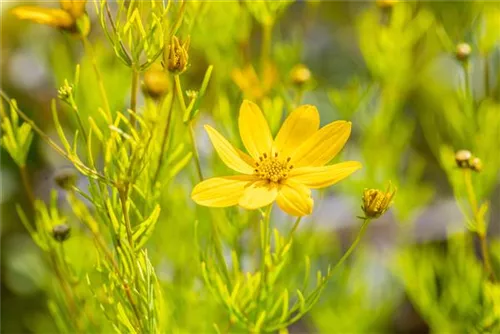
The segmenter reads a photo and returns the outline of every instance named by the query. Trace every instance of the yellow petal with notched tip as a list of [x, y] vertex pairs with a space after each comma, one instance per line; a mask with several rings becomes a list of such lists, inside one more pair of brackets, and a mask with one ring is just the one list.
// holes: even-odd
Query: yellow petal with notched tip
[[236, 205], [239, 201], [247, 187], [253, 183], [255, 179], [253, 177], [245, 175], [239, 175], [235, 176], [217, 177], [205, 180], [196, 185], [191, 194], [191, 197], [197, 204], [210, 207], [226, 207]]
[[287, 118], [280, 129], [275, 139], [274, 146], [277, 151], [282, 156], [288, 157], [302, 144], [318, 130], [320, 123], [319, 114], [317, 108], [311, 105], [303, 105], [294, 110]]
[[275, 186], [266, 181], [257, 181], [245, 189], [243, 196], [239, 199], [239, 205], [244, 208], [252, 210], [266, 206], [272, 203], [276, 198], [278, 194], [277, 186]]
[[319, 130], [297, 149], [292, 156], [291, 163], [294, 167], [315, 166], [322, 166], [332, 160], [343, 147], [350, 135], [351, 129], [351, 123], [344, 121], [335, 121], [325, 126]]
[[21, 6], [15, 8], [11, 11], [13, 15], [17, 16], [20, 19], [28, 20], [34, 22], [47, 25], [58, 28], [65, 28], [67, 29], [73, 27], [75, 22], [72, 16], [65, 11], [61, 9], [49, 8], [45, 8], [33, 6]]
[[230, 168], [238, 172], [245, 174], [253, 174], [254, 170], [253, 165], [254, 164], [253, 159], [243, 152], [242, 152], [231, 145], [222, 135], [209, 125], [204, 125], [205, 128], [214, 147], [222, 161]]
[[295, 168], [290, 172], [289, 179], [300, 183], [310, 188], [323, 188], [337, 183], [362, 167], [361, 163], [354, 161], [349, 161], [328, 166], [318, 167], [307, 167]]
[[280, 208], [287, 213], [293, 216], [303, 216], [308, 215], [312, 213], [313, 205], [313, 200], [311, 197], [311, 191], [305, 186], [299, 183], [292, 180], [288, 179], [285, 183], [280, 186], [279, 193], [277, 197], [277, 203]]
[[245, 100], [241, 106], [239, 116], [239, 130], [242, 141], [249, 154], [256, 160], [265, 153], [270, 154], [273, 142], [270, 130], [267, 122], [261, 110], [255, 103]]

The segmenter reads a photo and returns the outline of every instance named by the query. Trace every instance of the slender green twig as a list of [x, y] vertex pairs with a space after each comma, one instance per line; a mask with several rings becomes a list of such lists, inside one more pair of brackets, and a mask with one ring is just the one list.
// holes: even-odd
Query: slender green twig
[[464, 181], [469, 202], [472, 212], [474, 219], [475, 224], [481, 227], [475, 231], [477, 235], [480, 242], [481, 248], [481, 254], [483, 262], [484, 269], [488, 276], [495, 281], [496, 277], [492, 266], [489, 252], [487, 244], [487, 238], [486, 236], [487, 232], [485, 226], [484, 218], [480, 217], [475, 191], [472, 182], [471, 174], [471, 170], [467, 169], [464, 169]]
[[[164, 155], [168, 138], [169, 136], [171, 126], [170, 125], [172, 117], [173, 112], [173, 108], [175, 101], [176, 96], [176, 92], [177, 91], [173, 90], [170, 104], [164, 131], [163, 132], [163, 136], [161, 146], [160, 153], [158, 157], [158, 162], [156, 171], [154, 176], [153, 179], [152, 185], [154, 186], [158, 178], [164, 159]], [[163, 102], [165, 98], [163, 98], [162, 103]], [[161, 112], [161, 108], [159, 108], [160, 110], [159, 111]], [[161, 106], [163, 104], [161, 103], [160, 103]]]
[[24, 189], [25, 189], [27, 195], [30, 202], [31, 207], [34, 207], [35, 199], [32, 188], [30, 183], [29, 178], [25, 164], [21, 166], [19, 166], [20, 173]]
[[130, 123], [132, 128], [135, 128], [136, 118], [135, 114], [137, 111], [137, 100], [138, 88], [139, 76], [139, 72], [133, 66], [132, 71], [132, 80], [131, 91], [130, 104], [130, 108], [133, 112], [130, 115]]
[[87, 37], [83, 37], [82, 41], [85, 51], [90, 58], [92, 65], [97, 81], [104, 109], [110, 120], [112, 119], [110, 106], [102, 77], [97, 64], [97, 59], [94, 53], [92, 46], [89, 41]]

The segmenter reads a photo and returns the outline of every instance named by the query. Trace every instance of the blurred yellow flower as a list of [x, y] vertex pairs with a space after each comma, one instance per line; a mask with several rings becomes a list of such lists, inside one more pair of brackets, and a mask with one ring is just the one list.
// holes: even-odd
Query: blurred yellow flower
[[253, 66], [252, 65], [248, 65], [241, 69], [237, 68], [232, 71], [231, 76], [233, 80], [243, 93], [246, 98], [253, 100], [259, 100], [265, 97], [273, 87], [277, 79], [277, 70], [270, 62], [265, 65], [262, 81], [258, 76]]
[[60, 1], [61, 9], [53, 8], [46, 8], [35, 6], [21, 6], [14, 8], [11, 12], [20, 19], [27, 20], [37, 23], [51, 26], [57, 28], [72, 31], [76, 29], [76, 20], [85, 14], [85, 9], [86, 1], [78, 0], [71, 1], [65, 0], [67, 1]]
[[225, 207], [237, 205], [247, 209], [255, 209], [266, 206], [275, 201], [282, 210], [294, 216], [302, 216], [310, 214], [314, 208], [310, 190], [329, 186], [343, 179], [361, 167], [360, 162], [350, 161], [326, 166], [344, 146], [350, 134], [352, 123], [345, 121], [335, 121], [319, 129], [320, 119], [316, 107], [309, 105], [303, 105], [294, 110], [285, 121], [274, 140], [265, 118], [260, 109], [255, 103], [245, 100], [241, 105], [239, 119], [239, 128], [242, 141], [249, 155], [232, 146], [222, 135], [210, 126], [204, 125], [214, 147], [221, 159], [227, 166], [243, 175], [216, 177], [200, 182], [192, 191], [192, 199], [198, 204], [211, 207]]

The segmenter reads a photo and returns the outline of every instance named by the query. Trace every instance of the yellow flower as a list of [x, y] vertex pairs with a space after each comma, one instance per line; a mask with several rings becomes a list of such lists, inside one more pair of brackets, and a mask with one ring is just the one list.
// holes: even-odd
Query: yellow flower
[[246, 98], [257, 100], [263, 99], [271, 90], [274, 86], [277, 79], [277, 69], [270, 63], [266, 63], [263, 75], [261, 80], [258, 76], [253, 66], [249, 64], [242, 69], [237, 68], [232, 70], [231, 76], [233, 80], [243, 93]]
[[76, 28], [76, 20], [85, 14], [85, 9], [86, 1], [80, 0], [75, 0], [73, 1], [60, 1], [61, 9], [53, 8], [46, 8], [35, 6], [20, 6], [13, 9], [11, 13], [20, 19], [27, 20], [37, 23], [51, 26], [57, 28], [73, 32]]
[[319, 129], [319, 114], [315, 106], [307, 105], [300, 106], [289, 115], [274, 140], [265, 118], [260, 109], [255, 103], [245, 100], [241, 105], [239, 119], [239, 130], [242, 141], [249, 155], [234, 147], [218, 132], [210, 126], [204, 125], [214, 147], [221, 159], [227, 166], [243, 175], [216, 177], [200, 182], [192, 191], [192, 199], [198, 204], [211, 207], [225, 207], [237, 205], [247, 209], [255, 209], [266, 206], [275, 201], [282, 210], [294, 216], [302, 216], [310, 214], [314, 208], [310, 190], [329, 186], [343, 179], [361, 167], [360, 162], [352, 161], [324, 166], [332, 160], [343, 147], [350, 135], [351, 123], [344, 121], [335, 121]]

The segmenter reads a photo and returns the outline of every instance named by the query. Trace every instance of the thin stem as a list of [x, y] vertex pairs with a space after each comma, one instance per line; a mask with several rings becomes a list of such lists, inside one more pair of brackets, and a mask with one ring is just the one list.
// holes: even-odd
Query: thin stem
[[473, 212], [474, 216], [476, 216], [478, 209], [477, 199], [476, 198], [471, 176], [471, 170], [467, 169], [464, 169], [464, 181], [469, 201], [469, 203]]
[[134, 112], [130, 114], [130, 123], [132, 128], [135, 128], [136, 120], [136, 115], [133, 113], [136, 113], [137, 103], [138, 86], [139, 78], [139, 73], [133, 66], [132, 71], [133, 71], [132, 76], [131, 94], [130, 101], [130, 109]]
[[[170, 131], [170, 125], [173, 112], [173, 108], [175, 100], [176, 91], [174, 89], [173, 91], [168, 113], [162, 140], [161, 149], [158, 159], [158, 166], [154, 175], [152, 184], [154, 185], [156, 182], [158, 177], [164, 160], [163, 157], [165, 152], [166, 146]], [[159, 109], [160, 113], [162, 108]], [[163, 103], [159, 104], [163, 106]]]
[[487, 98], [489, 96], [490, 88], [490, 74], [489, 61], [489, 57], [486, 53], [484, 56], [484, 93]]
[[29, 178], [26, 167], [27, 166], [23, 165], [19, 167], [22, 181], [24, 187], [29, 200], [32, 207], [34, 207], [35, 199], [35, 197], [33, 193], [32, 188], [30, 184]]
[[[257, 291], [256, 300], [257, 298], [257, 306], [256, 310], [259, 311], [262, 297], [262, 291], [266, 288], [268, 269], [266, 265], [266, 256], [268, 255], [268, 251], [270, 251], [270, 235], [269, 230], [270, 218], [273, 204], [270, 204], [267, 208], [265, 212], [262, 220], [260, 224], [261, 232], [261, 254], [260, 269], [261, 277]], [[259, 316], [259, 312], [255, 312], [254, 321], [257, 321], [257, 317]]]
[[474, 115], [474, 102], [473, 93], [471, 87], [470, 69], [468, 61], [464, 61], [462, 66], [464, 75], [464, 86], [465, 106], [465, 110], [470, 122], [474, 122], [471, 124], [475, 124]]
[[83, 37], [82, 40], [84, 47], [85, 51], [88, 55], [90, 57], [93, 68], [98, 84], [100, 94], [104, 109], [109, 118], [110, 122], [112, 118], [111, 115], [111, 111], [104, 84], [102, 77], [97, 64], [97, 59], [95, 55], [92, 47], [87, 37]]
[[74, 322], [74, 327], [78, 333], [83, 333], [78, 323], [79, 316], [78, 316], [76, 304], [72, 291], [68, 285], [68, 282], [64, 278], [62, 274], [58, 265], [56, 257], [52, 249], [47, 253], [49, 253], [50, 259], [52, 263], [54, 271], [65, 296], [66, 301], [71, 320]]
[[496, 281], [496, 276], [493, 270], [489, 253], [487, 242], [486, 233], [479, 233], [478, 236], [480, 241], [482, 257], [483, 261], [484, 268], [489, 277], [494, 281]]
[[120, 200], [126, 229], [129, 245], [131, 246], [132, 250], [135, 250], [133, 239], [131, 223], [130, 224], [130, 219], [127, 205], [126, 205], [128, 194], [128, 186], [126, 186], [125, 189], [120, 189], [119, 192]]
[[262, 25], [262, 34], [261, 55], [260, 64], [261, 78], [263, 78], [265, 71], [266, 66], [269, 61], [272, 38], [272, 36], [273, 23], [269, 22]]
[[341, 266], [354, 250], [366, 232], [366, 230], [371, 220], [370, 218], [364, 218], [364, 220], [358, 233], [356, 238], [349, 248], [344, 254], [341, 259], [340, 259], [329, 273], [327, 277], [328, 280], [336, 270]]
[[69, 104], [75, 113], [80, 130], [82, 133], [85, 142], [86, 144], [88, 140], [87, 136], [87, 133], [83, 124], [83, 122], [80, 116], [78, 107], [75, 102], [73, 96], [71, 96], [68, 102], [69, 102]]
[[479, 214], [479, 210], [475, 193], [472, 182], [471, 173], [470, 169], [464, 169], [464, 181], [466, 188], [468, 199], [473, 213], [474, 221], [477, 226], [476, 233], [479, 239], [481, 247], [481, 255], [483, 262], [484, 269], [488, 276], [496, 280], [495, 274], [493, 270], [487, 244], [487, 239], [486, 235], [487, 233], [485, 223], [483, 219]]
[[180, 80], [179, 75], [175, 75], [174, 78], [175, 86], [176, 92], [177, 90], [178, 99], [180, 103], [182, 111], [182, 114], [185, 115], [187, 109], [182, 90], [182, 86]]
[[195, 161], [195, 165], [197, 170], [198, 177], [201, 182], [203, 180], [203, 176], [201, 166], [199, 154], [196, 144], [195, 137], [195, 135], [193, 125], [191, 120], [188, 125], [189, 129], [189, 132], [192, 146], [192, 150]]

